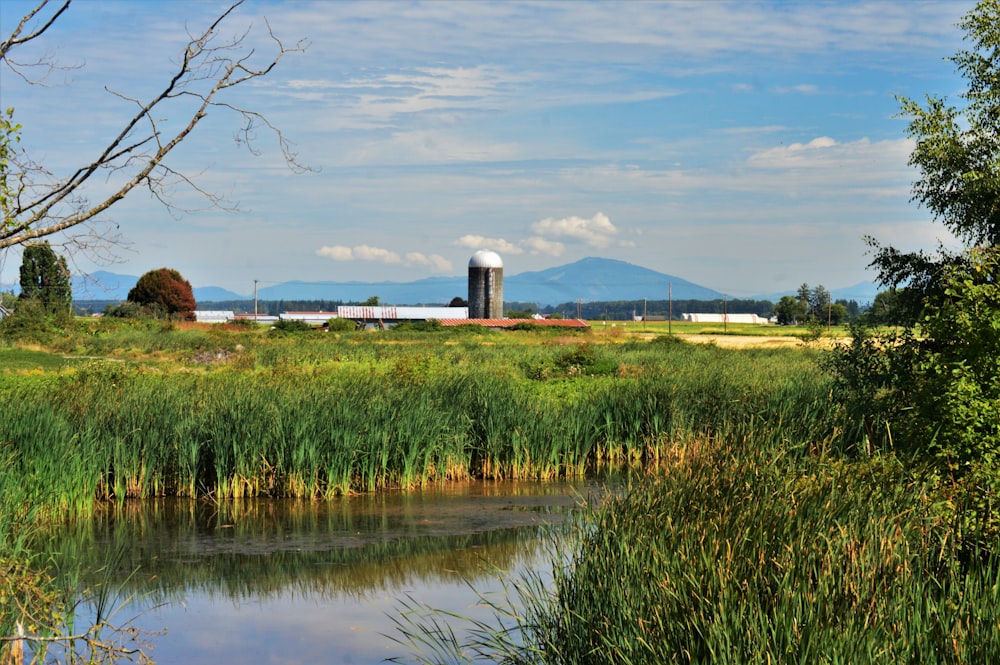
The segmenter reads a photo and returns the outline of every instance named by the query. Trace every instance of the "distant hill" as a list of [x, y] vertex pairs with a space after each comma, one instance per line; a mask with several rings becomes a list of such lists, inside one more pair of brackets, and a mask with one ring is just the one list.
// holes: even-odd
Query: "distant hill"
[[[591, 257], [569, 264], [540, 271], [504, 275], [504, 300], [511, 302], [535, 303], [542, 306], [578, 300], [620, 300], [642, 298], [667, 298], [669, 285], [673, 285], [674, 298], [683, 299], [721, 299], [722, 294], [674, 276], [661, 273], [622, 261]], [[447, 303], [454, 297], [468, 297], [467, 276], [433, 277], [407, 283], [391, 282], [288, 282], [260, 289], [257, 298], [265, 300], [339, 300], [347, 302], [363, 301], [377, 295], [382, 302], [401, 305], [406, 304]]]
[[[675, 300], [714, 300], [724, 298], [722, 293], [669, 274], [659, 272], [619, 260], [589, 257], [572, 263], [543, 270], [504, 275], [504, 299], [509, 302], [532, 303], [542, 307], [580, 301], [667, 300], [671, 291]], [[467, 278], [464, 274], [450, 277], [434, 277], [408, 282], [381, 282], [291, 281], [258, 289], [258, 299], [265, 301], [300, 301], [313, 300], [360, 302], [377, 295], [382, 303], [399, 305], [446, 304], [457, 296], [467, 298]], [[85, 278], [73, 277], [74, 300], [124, 301], [138, 277], [98, 271]], [[193, 288], [196, 301], [203, 302], [243, 301], [252, 300], [252, 296], [238, 294], [216, 286], [202, 286]], [[863, 282], [850, 287], [832, 290], [833, 297], [857, 301], [863, 305], [872, 301], [878, 289], [869, 282]], [[757, 297], [777, 302], [784, 293]]]
[[552, 305], [579, 300], [594, 301], [612, 301], [644, 299], [667, 299], [671, 288], [675, 299], [687, 299], [710, 300], [723, 297], [722, 293], [698, 285], [678, 277], [641, 267], [624, 261], [593, 257], [589, 257], [570, 264], [535, 272], [526, 272], [504, 278], [504, 296], [506, 301], [533, 302], [543, 305]]

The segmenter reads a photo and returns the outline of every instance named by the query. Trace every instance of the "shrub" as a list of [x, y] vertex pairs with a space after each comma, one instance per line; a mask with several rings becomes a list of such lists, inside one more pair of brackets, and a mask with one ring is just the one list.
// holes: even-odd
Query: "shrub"
[[344, 318], [332, 318], [327, 321], [326, 326], [327, 330], [333, 332], [350, 332], [356, 330], [357, 324], [352, 319]]
[[283, 319], [276, 322], [270, 331], [274, 334], [299, 334], [311, 332], [313, 329], [309, 324], [304, 321], [298, 320], [289, 320]]

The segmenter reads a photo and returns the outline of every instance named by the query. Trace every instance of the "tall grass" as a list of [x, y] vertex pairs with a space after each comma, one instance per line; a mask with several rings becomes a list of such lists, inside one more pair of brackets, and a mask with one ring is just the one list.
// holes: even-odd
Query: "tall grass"
[[[694, 346], [649, 343], [600, 347], [562, 343], [502, 345], [477, 351], [470, 363], [461, 345], [447, 346], [432, 354], [426, 342], [382, 345], [344, 340], [313, 351], [315, 358], [307, 362], [290, 346], [294, 359], [248, 370], [244, 367], [182, 371], [118, 362], [96, 362], [59, 375], [0, 375], [0, 395], [10, 415], [0, 427], [0, 441], [7, 441], [33, 485], [56, 493], [65, 507], [81, 507], [96, 499], [174, 495], [231, 497], [282, 496], [317, 498], [473, 477], [546, 479], [582, 475], [590, 470], [650, 463], [676, 438], [706, 436], [725, 428], [747, 431], [766, 426], [788, 439], [833, 440], [837, 430], [825, 379], [814, 371], [803, 351], [732, 351]], [[282, 339], [271, 350], [286, 348]]]
[[963, 550], [950, 511], [934, 502], [928, 487], [890, 458], [850, 462], [836, 456], [806, 454], [804, 445], [789, 446], [774, 429], [743, 439], [729, 431], [679, 446], [664, 472], [603, 504], [583, 520], [575, 537], [554, 560], [554, 582], [537, 575], [510, 582], [506, 601], [484, 600], [494, 606], [496, 621], [472, 623], [467, 634], [453, 622], [442, 632], [439, 614], [426, 607], [404, 605], [400, 632], [422, 662], [593, 663], [992, 663], [1000, 651], [1000, 556], [976, 547]]

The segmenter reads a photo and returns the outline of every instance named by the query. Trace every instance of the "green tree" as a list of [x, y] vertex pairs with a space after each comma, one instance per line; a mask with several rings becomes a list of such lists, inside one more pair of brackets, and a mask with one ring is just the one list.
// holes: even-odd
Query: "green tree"
[[870, 320], [876, 325], [896, 325], [904, 323], [900, 317], [898, 309], [898, 289], [894, 288], [888, 288], [877, 293], [867, 313]]
[[962, 107], [949, 106], [944, 100], [928, 95], [925, 104], [901, 98], [902, 111], [910, 120], [907, 133], [916, 143], [909, 163], [919, 171], [913, 187], [913, 198], [966, 244], [964, 250], [904, 253], [871, 240], [879, 283], [890, 289], [876, 306], [887, 310], [901, 327], [885, 336], [870, 327], [855, 326], [852, 344], [832, 356], [839, 397], [872, 441], [883, 440], [937, 466], [943, 477], [954, 480], [959, 491], [955, 499], [972, 529], [1000, 529], [998, 510], [1000, 487], [1000, 0], [982, 0], [961, 21], [968, 47], [951, 58], [967, 85]]
[[787, 295], [782, 297], [774, 307], [774, 311], [778, 324], [783, 325], [793, 325], [806, 318], [808, 309], [806, 302], [794, 296]]
[[820, 284], [811, 290], [808, 297], [809, 305], [809, 314], [814, 317], [826, 321], [828, 317], [828, 310], [832, 300], [831, 293]]
[[192, 311], [196, 308], [196, 303], [190, 283], [182, 277], [178, 271], [166, 268], [160, 268], [146, 273], [140, 277], [136, 284], [128, 293], [127, 300], [145, 307], [151, 312], [165, 314], [169, 316]]
[[72, 297], [70, 274], [65, 258], [57, 255], [51, 248], [48, 242], [26, 244], [23, 252], [20, 270], [20, 299], [27, 301], [36, 301], [49, 313], [68, 315], [71, 311]]
[[831, 325], [840, 325], [846, 321], [849, 317], [848, 308], [842, 302], [837, 302], [833, 303], [828, 303], [826, 310], [826, 322]]

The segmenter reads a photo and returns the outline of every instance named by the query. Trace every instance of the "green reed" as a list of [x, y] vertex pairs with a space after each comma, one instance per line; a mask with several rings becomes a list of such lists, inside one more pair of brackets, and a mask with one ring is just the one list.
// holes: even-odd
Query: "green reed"
[[962, 547], [950, 510], [935, 499], [930, 487], [891, 458], [848, 461], [836, 455], [807, 454], [805, 442], [789, 446], [777, 432], [744, 440], [727, 430], [711, 440], [679, 442], [676, 456], [659, 475], [626, 489], [582, 519], [576, 534], [553, 559], [554, 582], [534, 576], [510, 582], [507, 602], [493, 604], [496, 621], [471, 623], [467, 638], [458, 624], [441, 633], [433, 609], [405, 607], [400, 632], [425, 663], [471, 662], [465, 654], [477, 654], [483, 661], [517, 663], [988, 663], [1000, 652], [1000, 556], [975, 546]]
[[[804, 351], [734, 351], [680, 344], [635, 343], [599, 345], [553, 337], [527, 342], [511, 337], [487, 337], [474, 347], [465, 340], [383, 340], [347, 335], [289, 342], [287, 338], [259, 342], [238, 361], [207, 367], [193, 360], [169, 365], [98, 360], [59, 374], [0, 376], [0, 396], [11, 414], [0, 427], [0, 441], [8, 442], [24, 467], [39, 467], [32, 477], [76, 507], [97, 499], [172, 495], [232, 497], [263, 496], [325, 497], [473, 477], [545, 479], [580, 475], [596, 469], [650, 464], [678, 437], [703, 437], [724, 429], [746, 433], [761, 429], [829, 445], [837, 439], [835, 409], [826, 402], [827, 384]], [[61, 478], [49, 483], [44, 477], [58, 472]]]

